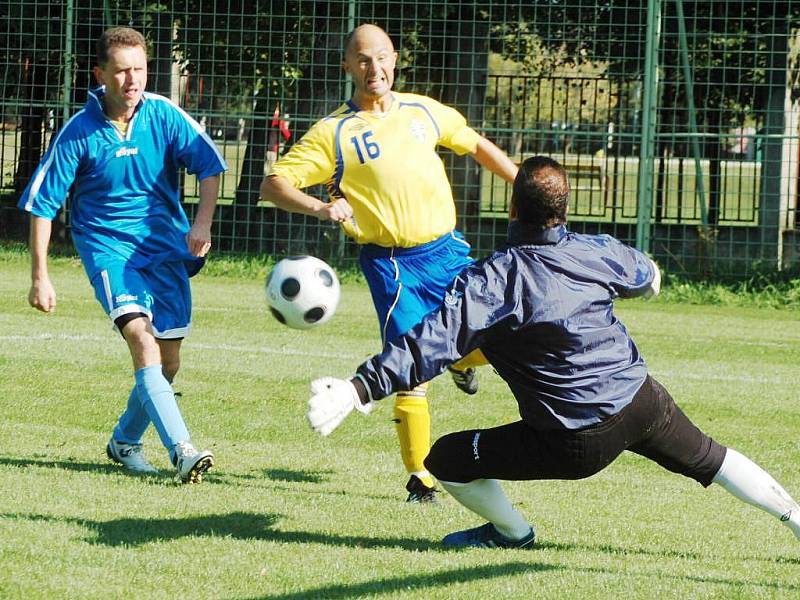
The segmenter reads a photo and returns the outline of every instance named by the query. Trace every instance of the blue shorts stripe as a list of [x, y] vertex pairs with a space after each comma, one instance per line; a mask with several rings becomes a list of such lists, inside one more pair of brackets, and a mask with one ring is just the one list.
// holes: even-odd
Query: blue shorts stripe
[[104, 267], [91, 281], [94, 288], [96, 297], [112, 321], [123, 315], [138, 312], [147, 315], [151, 320], [156, 337], [166, 339], [182, 338], [188, 334], [191, 322], [191, 294], [186, 267], [182, 261], [155, 264], [145, 268], [132, 268], [127, 262], [114, 260], [106, 263]]
[[469, 254], [470, 246], [457, 231], [444, 235], [426, 244], [411, 248], [387, 248], [371, 245], [363, 246], [359, 257], [361, 266], [367, 280], [378, 316], [383, 342], [390, 341], [413, 327], [427, 314], [438, 307], [458, 273], [473, 262]]

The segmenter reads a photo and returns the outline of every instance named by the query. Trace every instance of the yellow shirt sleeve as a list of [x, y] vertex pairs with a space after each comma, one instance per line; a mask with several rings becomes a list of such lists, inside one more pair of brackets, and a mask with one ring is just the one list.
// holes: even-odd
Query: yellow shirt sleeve
[[440, 134], [439, 143], [460, 155], [475, 153], [481, 136], [473, 129], [467, 125], [466, 120], [457, 110], [425, 97], [426, 104], [440, 127]]
[[323, 120], [318, 122], [277, 161], [273, 164], [269, 175], [276, 175], [287, 179], [294, 187], [301, 189], [326, 182], [330, 179], [336, 169], [334, 139], [327, 123]]
[[353, 210], [354, 219], [342, 224], [345, 233], [361, 244], [375, 244], [385, 247], [411, 247], [431, 241], [451, 231], [456, 226], [456, 213], [452, 192], [443, 161], [437, 150], [440, 145], [460, 154], [476, 152], [480, 135], [467, 125], [465, 118], [456, 110], [427, 97], [414, 94], [394, 93], [394, 103], [384, 115], [361, 110], [348, 102], [317, 123], [273, 165], [270, 174], [283, 177], [295, 188], [301, 189], [323, 183], [331, 199], [345, 198]]

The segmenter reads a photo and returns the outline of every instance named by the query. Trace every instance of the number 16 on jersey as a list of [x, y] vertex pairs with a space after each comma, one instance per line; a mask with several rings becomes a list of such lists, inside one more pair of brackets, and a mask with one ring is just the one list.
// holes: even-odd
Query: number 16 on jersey
[[359, 160], [361, 164], [365, 164], [365, 154], [370, 159], [377, 159], [380, 155], [380, 148], [377, 142], [371, 141], [369, 139], [374, 133], [370, 130], [363, 132], [360, 141], [357, 136], [353, 136], [349, 139], [355, 148]]

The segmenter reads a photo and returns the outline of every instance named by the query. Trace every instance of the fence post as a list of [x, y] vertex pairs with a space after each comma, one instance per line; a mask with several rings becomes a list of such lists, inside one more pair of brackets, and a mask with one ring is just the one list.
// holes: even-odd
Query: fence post
[[770, 21], [770, 30], [764, 38], [769, 52], [769, 62], [767, 66], [766, 81], [769, 87], [764, 128], [760, 184], [759, 223], [761, 230], [760, 247], [756, 249], [755, 258], [764, 260], [767, 265], [780, 268], [783, 254], [781, 225], [780, 220], [782, 189], [786, 183], [782, 178], [784, 167], [784, 142], [786, 116], [785, 112], [785, 102], [787, 91], [788, 21], [776, 15]]
[[73, 44], [74, 8], [74, 4], [73, 0], [67, 0], [66, 7], [64, 54], [64, 73], [62, 103], [62, 125], [66, 123], [70, 116], [71, 109], [72, 87], [72, 70], [74, 53]]
[[654, 156], [658, 77], [658, 52], [660, 41], [661, 15], [661, 0], [647, 0], [647, 24], [646, 37], [644, 87], [642, 113], [642, 126], [640, 140], [637, 206], [636, 248], [644, 252], [650, 252], [651, 230], [651, 217], [653, 194], [653, 166]]

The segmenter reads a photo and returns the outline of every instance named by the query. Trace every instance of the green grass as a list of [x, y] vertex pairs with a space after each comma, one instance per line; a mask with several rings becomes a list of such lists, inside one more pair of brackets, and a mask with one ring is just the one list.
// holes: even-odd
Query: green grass
[[[132, 477], [106, 461], [103, 448], [132, 384], [127, 350], [107, 322], [77, 261], [68, 257], [52, 260], [51, 272], [60, 299], [55, 314], [43, 315], [27, 307], [28, 264], [22, 251], [0, 250], [0, 569], [1, 598], [409, 598], [792, 598], [800, 595], [800, 545], [780, 522], [713, 487], [707, 490], [634, 455], [625, 455], [600, 474], [580, 482], [517, 482], [505, 486], [513, 502], [535, 523], [540, 542], [534, 551], [444, 551], [437, 542], [445, 533], [479, 523], [446, 495], [439, 506], [405, 505], [404, 478], [387, 401], [370, 418], [355, 414], [327, 439], [312, 434], [303, 418], [309, 380], [320, 375], [346, 376], [378, 347], [378, 333], [367, 289], [356, 277], [345, 282], [339, 314], [321, 329], [300, 333], [279, 326], [266, 312], [262, 293], [264, 263], [216, 265], [193, 280], [196, 307], [193, 334], [185, 341], [182, 370], [176, 382], [182, 407], [197, 444], [214, 450], [218, 464], [200, 487], [174, 484], [163, 452], [152, 430], [145, 436], [150, 458], [165, 474], [155, 477]], [[690, 417], [716, 439], [749, 455], [800, 498], [798, 368], [800, 357], [800, 315], [791, 309], [698, 305], [659, 300], [618, 302], [618, 313], [632, 331], [655, 376], [665, 383]], [[499, 424], [516, 418], [516, 407], [504, 384], [488, 369], [481, 370], [479, 396], [464, 398], [444, 376], [431, 384], [434, 437], [458, 429]]]

